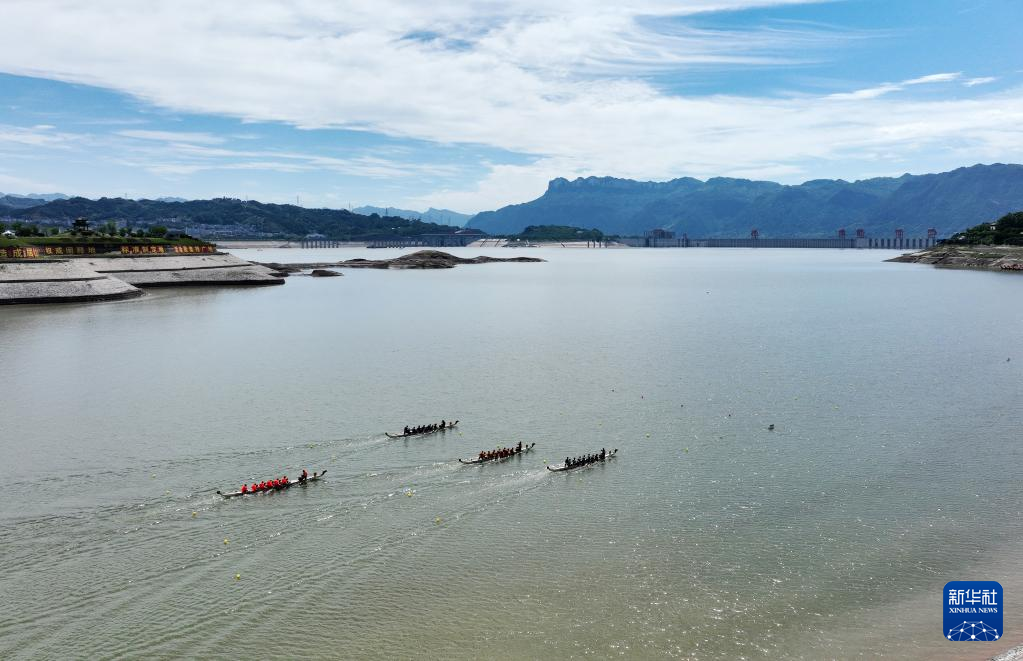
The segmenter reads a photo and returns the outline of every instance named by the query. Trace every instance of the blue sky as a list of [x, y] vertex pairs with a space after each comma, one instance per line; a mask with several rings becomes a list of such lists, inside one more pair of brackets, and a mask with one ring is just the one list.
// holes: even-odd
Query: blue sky
[[536, 198], [552, 177], [611, 176], [658, 180], [680, 177], [742, 176], [794, 183], [816, 178], [856, 178], [941, 171], [981, 162], [1023, 162], [1023, 57], [1016, 31], [1023, 22], [1023, 2], [1016, 0], [679, 0], [640, 0], [625, 8], [613, 4], [565, 0], [553, 8], [538, 0], [477, 3], [391, 0], [332, 2], [162, 0], [144, 4], [105, 0], [7, 0], [0, 32], [0, 192], [54, 192], [98, 196], [201, 198], [227, 196], [340, 208], [365, 204], [424, 209], [430, 205], [471, 213]]

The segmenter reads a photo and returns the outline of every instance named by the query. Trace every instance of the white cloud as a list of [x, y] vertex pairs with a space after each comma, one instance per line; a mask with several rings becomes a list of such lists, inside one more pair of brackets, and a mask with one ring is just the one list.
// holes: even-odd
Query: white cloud
[[[376, 156], [355, 155], [345, 158], [330, 157], [320, 154], [281, 150], [257, 149], [247, 150], [204, 145], [179, 140], [180, 133], [151, 131], [150, 140], [170, 140], [157, 145], [126, 145], [100, 138], [92, 138], [97, 142], [103, 142], [105, 148], [121, 165], [144, 169], [157, 175], [178, 178], [206, 171], [257, 170], [284, 173], [319, 172], [325, 171], [352, 176], [387, 180], [406, 177], [437, 176], [449, 176], [456, 172], [453, 167], [428, 163], [415, 163]], [[137, 137], [134, 132], [116, 132], [117, 136]]]
[[6, 174], [0, 171], [0, 190], [15, 191], [20, 194], [37, 193], [52, 193], [60, 188], [56, 184], [48, 182], [43, 182], [27, 178]]
[[926, 84], [952, 81], [961, 77], [961, 72], [955, 72], [953, 73], [941, 73], [928, 75], [904, 81], [902, 84], [907, 86], [912, 85]]
[[67, 133], [52, 131], [54, 127], [46, 125], [37, 125], [31, 128], [8, 125], [0, 125], [0, 148], [24, 147], [37, 148], [41, 147], [60, 148], [67, 148], [72, 143], [79, 141], [79, 136]]
[[901, 91], [910, 86], [947, 82], [958, 79], [962, 74], [958, 73], [941, 73], [928, 75], [895, 83], [884, 83], [875, 87], [862, 89], [847, 93], [840, 93], [829, 95], [834, 99], [842, 99], [859, 100], [872, 99], [893, 92]]
[[995, 77], [978, 77], [976, 78], [971, 78], [964, 81], [963, 84], [968, 87], [986, 84], [996, 81], [998, 79]]
[[124, 130], [116, 132], [117, 135], [126, 137], [147, 140], [201, 144], [220, 144], [224, 142], [223, 138], [208, 133], [192, 132], [183, 132], [152, 130]]

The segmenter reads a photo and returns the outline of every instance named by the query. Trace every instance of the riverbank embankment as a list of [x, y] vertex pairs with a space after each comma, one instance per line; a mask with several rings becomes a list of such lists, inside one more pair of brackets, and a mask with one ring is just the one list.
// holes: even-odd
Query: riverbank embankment
[[886, 261], [893, 262], [930, 264], [940, 268], [988, 270], [1023, 273], [1023, 246], [989, 245], [958, 245], [944, 244], [917, 252], [904, 254]]
[[272, 270], [228, 254], [131, 256], [109, 255], [56, 259], [46, 258], [5, 260], [0, 262], [0, 304], [81, 302], [112, 300], [141, 296], [144, 288], [165, 286], [258, 286], [283, 284], [283, 279], [274, 275]]
[[122, 280], [96, 272], [76, 260], [47, 260], [27, 259], [0, 262], [0, 304], [76, 302], [114, 300], [142, 296], [142, 290]]
[[273, 271], [267, 267], [249, 262], [229, 254], [214, 253], [199, 255], [137, 256], [102, 256], [82, 258], [82, 263], [98, 273], [108, 275], [138, 287], [236, 285], [278, 285], [283, 283], [282, 279], [273, 275]]

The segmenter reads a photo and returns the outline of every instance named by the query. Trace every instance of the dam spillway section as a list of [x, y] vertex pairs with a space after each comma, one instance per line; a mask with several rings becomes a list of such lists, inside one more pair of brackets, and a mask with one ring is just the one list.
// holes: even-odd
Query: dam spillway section
[[759, 236], [759, 232], [755, 228], [748, 237], [728, 238], [689, 238], [685, 233], [678, 237], [671, 230], [650, 230], [642, 237], [624, 237], [617, 239], [618, 243], [633, 247], [676, 248], [806, 248], [829, 249], [919, 249], [931, 248], [939, 243], [936, 230], [928, 230], [927, 236], [913, 237], [906, 237], [903, 230], [896, 230], [895, 235], [891, 237], [869, 237], [861, 230], [857, 230], [856, 236], [846, 237], [844, 230], [840, 230], [837, 237], [788, 237], [768, 238]]

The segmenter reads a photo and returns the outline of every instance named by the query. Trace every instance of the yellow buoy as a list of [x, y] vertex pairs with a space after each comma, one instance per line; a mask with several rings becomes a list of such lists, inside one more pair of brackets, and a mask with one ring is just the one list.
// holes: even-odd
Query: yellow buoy
[[441, 517], [436, 517], [435, 522], [436, 524], [440, 524], [442, 521]]
[[223, 541], [224, 546], [229, 544], [229, 541], [226, 537]]
[[193, 511], [192, 514], [192, 518], [197, 517], [197, 512]]
[[235, 581], [240, 580], [240, 573], [237, 573], [235, 576]]
[[648, 437], [649, 439], [650, 435], [648, 432], [646, 435], [647, 439]]

